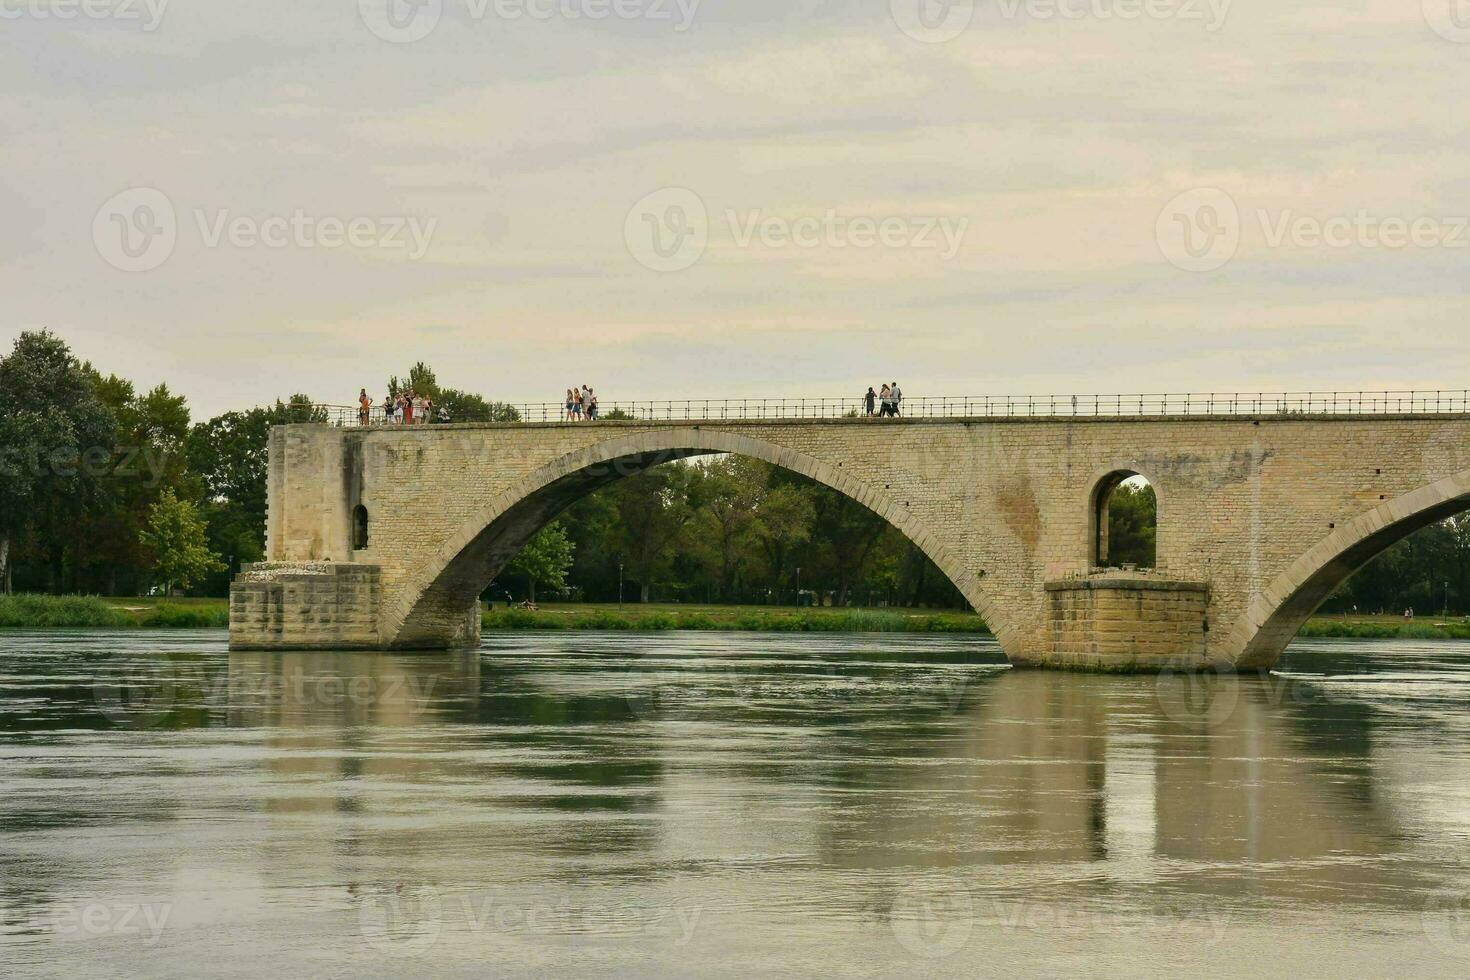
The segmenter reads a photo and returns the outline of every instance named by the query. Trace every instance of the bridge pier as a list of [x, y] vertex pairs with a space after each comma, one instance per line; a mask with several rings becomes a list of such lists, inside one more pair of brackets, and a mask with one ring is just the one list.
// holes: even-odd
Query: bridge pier
[[381, 586], [381, 569], [376, 566], [320, 561], [245, 564], [232, 583], [230, 602], [230, 649], [241, 650], [376, 650], [382, 647], [379, 631]]
[[1187, 582], [1142, 572], [1105, 572], [1047, 583], [1048, 648], [1038, 666], [1099, 671], [1144, 671], [1170, 668], [1199, 669], [1209, 665], [1209, 588], [1205, 583]]

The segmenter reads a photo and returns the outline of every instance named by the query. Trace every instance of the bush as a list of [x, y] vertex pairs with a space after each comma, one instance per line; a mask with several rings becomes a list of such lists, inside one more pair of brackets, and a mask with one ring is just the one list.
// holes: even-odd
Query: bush
[[558, 619], [551, 621], [552, 617], [543, 617], [532, 611], [512, 608], [495, 611], [482, 611], [482, 630], [538, 630], [562, 628], [564, 624]]
[[124, 612], [114, 609], [95, 596], [59, 596], [22, 594], [10, 596], [0, 595], [0, 628], [42, 629], [59, 628], [115, 628], [131, 626], [134, 620]]
[[1398, 634], [1399, 638], [1410, 639], [1439, 639], [1445, 637], [1445, 632], [1427, 623], [1419, 623], [1411, 621], [1403, 625]]
[[203, 606], [185, 606], [162, 604], [139, 618], [137, 624], [145, 628], [224, 628], [229, 626], [229, 607]]

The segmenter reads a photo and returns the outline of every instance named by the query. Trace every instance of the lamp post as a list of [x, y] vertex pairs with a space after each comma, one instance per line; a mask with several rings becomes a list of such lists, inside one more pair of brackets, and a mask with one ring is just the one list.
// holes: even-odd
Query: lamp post
[[800, 577], [801, 569], [798, 565], [795, 570], [796, 576], [795, 574], [796, 591], [795, 604], [799, 607], [801, 603], [800, 598], [801, 591], [800, 588]]
[[618, 566], [619, 570], [619, 591], [618, 602], [620, 611], [623, 606], [623, 595], [624, 583], [623, 572], [624, 566], [623, 559], [620, 557]]

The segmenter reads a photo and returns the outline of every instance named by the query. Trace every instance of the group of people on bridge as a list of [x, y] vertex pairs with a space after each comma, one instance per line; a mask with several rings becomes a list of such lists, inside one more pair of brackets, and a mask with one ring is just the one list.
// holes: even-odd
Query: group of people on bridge
[[[423, 424], [448, 421], [446, 413], [435, 404], [430, 397], [420, 394], [413, 388], [386, 395], [381, 406], [383, 416], [382, 421], [386, 424]], [[359, 420], [361, 425], [366, 426], [370, 423], [373, 413], [373, 401], [364, 388], [359, 391]]]
[[580, 389], [575, 386], [567, 389], [565, 397], [566, 421], [596, 421], [598, 414], [598, 401], [595, 391], [584, 383]]
[[895, 381], [890, 384], [882, 384], [881, 391], [875, 392], [874, 387], [869, 387], [864, 397], [864, 414], [870, 417], [875, 415], [875, 410], [878, 417], [897, 417], [901, 415], [901, 406], [903, 395], [898, 383]]

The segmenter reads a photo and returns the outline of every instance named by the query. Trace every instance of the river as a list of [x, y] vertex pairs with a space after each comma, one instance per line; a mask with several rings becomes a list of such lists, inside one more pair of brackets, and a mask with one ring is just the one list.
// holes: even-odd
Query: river
[[1270, 975], [1463, 976], [1470, 974], [1470, 643], [1300, 640], [1270, 677], [1124, 677], [1008, 670], [992, 641], [972, 637], [720, 634], [497, 634], [477, 654], [229, 654], [222, 632], [0, 632], [0, 976], [466, 976], [842, 974], [884, 976]]

